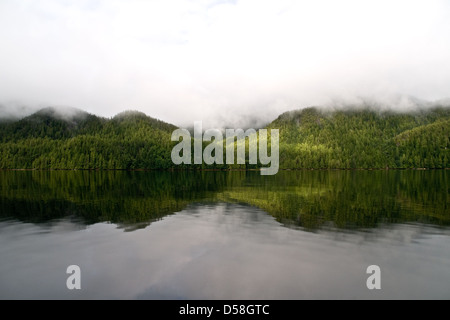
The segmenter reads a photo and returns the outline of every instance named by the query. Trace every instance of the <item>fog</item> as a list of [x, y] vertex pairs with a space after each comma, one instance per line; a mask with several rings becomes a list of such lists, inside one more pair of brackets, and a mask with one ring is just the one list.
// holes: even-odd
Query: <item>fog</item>
[[63, 1], [1, 0], [0, 8], [0, 117], [23, 116], [44, 107], [75, 107], [100, 116], [111, 117], [124, 110], [138, 110], [161, 120], [186, 127], [201, 119], [207, 127], [232, 127], [259, 126], [275, 118], [284, 111], [311, 106], [325, 106], [333, 108], [370, 102], [373, 106], [404, 111], [427, 105], [431, 102], [450, 98], [450, 3], [446, 1], [359, 1], [353, 0], [281, 1], [257, 0], [145, 1], [133, 0]]

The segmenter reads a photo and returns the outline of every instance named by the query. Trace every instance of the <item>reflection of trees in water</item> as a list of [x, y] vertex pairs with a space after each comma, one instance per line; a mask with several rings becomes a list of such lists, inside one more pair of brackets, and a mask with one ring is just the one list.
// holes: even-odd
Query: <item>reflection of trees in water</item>
[[328, 224], [341, 228], [358, 228], [375, 227], [380, 223], [421, 222], [442, 225], [450, 225], [450, 216], [447, 197], [450, 172], [445, 170], [429, 171], [360, 171], [282, 171], [273, 176], [262, 176], [257, 172], [242, 171], [226, 172], [191, 171], [163, 172], [158, 171], [144, 172], [109, 171], [90, 172], [86, 171], [36, 171], [0, 172], [0, 198], [1, 214], [2, 218], [13, 217], [19, 220], [37, 223], [69, 216], [77, 217], [87, 224], [103, 221], [116, 223], [130, 230], [146, 226], [153, 221], [182, 210], [188, 203], [210, 201], [239, 202], [259, 207], [272, 215], [279, 221], [287, 225], [315, 229]]
[[226, 198], [248, 203], [262, 208], [287, 225], [296, 225], [307, 228], [314, 229], [330, 223], [339, 228], [358, 228], [375, 227], [381, 223], [420, 222], [441, 225], [450, 225], [450, 211], [448, 207], [448, 187], [449, 171], [440, 170], [434, 171], [388, 171], [382, 170], [368, 171], [358, 170], [356, 171], [308, 171], [286, 172], [274, 178], [276, 187], [267, 186], [258, 188], [243, 188], [226, 191]]
[[103, 221], [130, 225], [142, 222], [149, 222], [160, 219], [164, 216], [182, 210], [189, 202], [212, 198], [214, 193], [221, 190], [228, 182], [232, 184], [235, 177], [227, 177], [227, 172], [154, 172], [101, 171], [97, 172], [79, 171], [18, 171], [14, 172], [0, 172], [1, 185], [0, 190], [1, 217], [13, 217], [19, 220], [38, 223], [68, 216], [78, 216], [87, 224]]

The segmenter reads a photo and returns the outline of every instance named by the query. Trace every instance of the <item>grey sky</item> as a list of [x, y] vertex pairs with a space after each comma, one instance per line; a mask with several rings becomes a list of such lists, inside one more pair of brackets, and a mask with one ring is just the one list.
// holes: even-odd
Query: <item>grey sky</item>
[[263, 0], [139, 1], [100, 0], [96, 1], [16, 0], [0, 0], [0, 102], [9, 113], [19, 106], [34, 108], [49, 106], [70, 106], [108, 117], [126, 109], [140, 110], [151, 116], [180, 125], [192, 124], [196, 120], [210, 120], [211, 125], [225, 120], [232, 123], [251, 117], [271, 119], [283, 111], [311, 105], [323, 105], [336, 101], [357, 101], [358, 97], [376, 98], [387, 103], [402, 101], [390, 98], [405, 95], [427, 100], [450, 98], [450, 1], [393, 1], [321, 0], [317, 1]]

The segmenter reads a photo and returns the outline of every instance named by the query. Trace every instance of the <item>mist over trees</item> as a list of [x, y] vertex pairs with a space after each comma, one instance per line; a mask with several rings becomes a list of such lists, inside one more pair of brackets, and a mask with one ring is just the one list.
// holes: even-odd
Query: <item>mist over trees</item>
[[[379, 111], [367, 108], [327, 111], [316, 108], [309, 108], [284, 113], [266, 127], [280, 130], [280, 169], [329, 168], [450, 168], [450, 107], [438, 107], [407, 112]], [[171, 142], [171, 134], [177, 127], [135, 111], [128, 111], [121, 113], [110, 119], [103, 118], [75, 109], [68, 113], [60, 113], [52, 108], [46, 108], [22, 119], [0, 122], [0, 169], [89, 169], [93, 170], [114, 169], [132, 170], [143, 169], [170, 169], [174, 168], [195, 169], [203, 168], [208, 169], [254, 169], [262, 165], [248, 165], [248, 153], [246, 165], [174, 165], [171, 160], [171, 151], [176, 142]]]
[[309, 108], [298, 111], [288, 112], [281, 115], [268, 126], [272, 128], [280, 128], [280, 167], [285, 168], [449, 168], [450, 128], [450, 108], [436, 107], [431, 109], [402, 113], [387, 111], [382, 112], [366, 109], [341, 110], [331, 112], [321, 111], [315, 108]]

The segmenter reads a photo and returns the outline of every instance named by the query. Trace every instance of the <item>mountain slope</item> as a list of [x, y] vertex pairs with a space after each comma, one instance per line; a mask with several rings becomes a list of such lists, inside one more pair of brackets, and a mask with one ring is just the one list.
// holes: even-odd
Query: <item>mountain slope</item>
[[62, 139], [72, 137], [79, 134], [101, 129], [106, 120], [77, 109], [64, 109], [64, 111], [53, 108], [45, 108], [33, 114], [18, 121], [9, 121], [8, 123], [0, 124], [2, 135], [0, 140], [4, 142], [13, 140], [14, 141], [30, 138], [41, 138]]
[[[431, 109], [402, 113], [387, 111], [380, 112], [368, 108], [326, 111], [316, 108], [309, 108], [283, 113], [267, 127], [280, 130], [280, 169], [322, 168], [450, 168], [450, 107], [436, 107]], [[254, 168], [255, 165], [190, 165], [175, 166], [171, 160], [171, 151], [175, 143], [170, 138], [175, 126], [147, 116], [137, 111], [125, 111], [110, 119], [98, 117], [76, 109], [62, 112], [49, 107], [19, 121], [11, 121], [0, 123], [0, 169], [126, 169], [209, 168]]]
[[177, 127], [141, 114], [137, 117], [135, 112], [126, 112], [110, 120], [85, 113], [81, 111], [73, 112], [68, 116], [51, 109], [44, 109], [19, 121], [0, 125], [1, 139], [0, 149], [1, 153], [0, 168], [7, 169], [125, 169], [152, 168], [168, 168], [171, 163], [170, 155], [171, 149], [170, 134]]
[[[450, 108], [437, 108], [407, 113], [382, 112], [366, 109], [328, 112], [313, 108], [304, 109], [283, 114], [270, 124], [268, 128], [280, 128], [280, 168], [408, 168], [417, 167], [442, 168], [449, 167], [449, 130]], [[420, 155], [417, 141], [421, 141]]]

